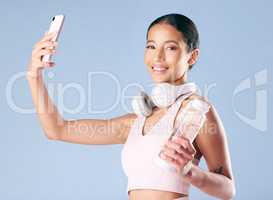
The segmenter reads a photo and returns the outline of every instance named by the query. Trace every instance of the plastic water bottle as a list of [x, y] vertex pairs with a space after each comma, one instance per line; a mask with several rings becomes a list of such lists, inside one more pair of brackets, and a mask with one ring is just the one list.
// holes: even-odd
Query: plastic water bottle
[[[206, 114], [208, 111], [210, 107], [208, 103], [204, 101], [197, 99], [193, 99], [195, 100], [191, 100], [184, 109], [183, 107], [181, 113], [182, 119], [180, 120], [180, 124], [178, 128], [174, 130], [173, 134], [169, 137], [177, 136], [176, 137], [182, 136], [188, 139], [192, 143], [196, 137], [200, 129], [203, 125], [206, 118]], [[155, 162], [165, 169], [169, 170], [170, 171], [176, 172], [176, 171], [175, 167], [160, 157], [162, 150], [161, 150], [158, 155]], [[190, 160], [184, 167], [181, 173], [184, 175], [187, 174], [191, 167], [192, 163]]]

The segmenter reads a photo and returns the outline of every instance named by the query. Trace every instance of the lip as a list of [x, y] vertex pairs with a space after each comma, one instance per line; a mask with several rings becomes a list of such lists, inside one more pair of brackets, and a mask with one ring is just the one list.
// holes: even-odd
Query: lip
[[152, 68], [153, 72], [162, 74], [163, 73], [164, 73], [170, 68], [162, 65], [152, 65]]

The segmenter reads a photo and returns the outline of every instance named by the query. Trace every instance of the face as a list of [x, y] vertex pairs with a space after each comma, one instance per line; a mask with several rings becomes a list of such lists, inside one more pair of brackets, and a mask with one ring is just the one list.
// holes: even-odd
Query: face
[[183, 41], [181, 33], [174, 27], [166, 23], [156, 24], [157, 25], [152, 26], [148, 33], [144, 58], [144, 62], [147, 67], [150, 74], [154, 82], [158, 83], [163, 82], [167, 82], [173, 84], [181, 84], [185, 82], [186, 74], [190, 64], [192, 64], [192, 53], [187, 53], [187, 44]]

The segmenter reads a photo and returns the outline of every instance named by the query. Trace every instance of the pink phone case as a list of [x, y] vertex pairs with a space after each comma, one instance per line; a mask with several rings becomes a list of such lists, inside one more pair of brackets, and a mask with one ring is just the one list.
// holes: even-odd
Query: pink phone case
[[[64, 15], [57, 15], [53, 17], [49, 28], [48, 33], [55, 32], [57, 32], [56, 36], [51, 40], [53, 41], [57, 41], [59, 37], [60, 33], [61, 32], [65, 17]], [[51, 59], [51, 55], [44, 55], [42, 59], [43, 62], [49, 62]]]

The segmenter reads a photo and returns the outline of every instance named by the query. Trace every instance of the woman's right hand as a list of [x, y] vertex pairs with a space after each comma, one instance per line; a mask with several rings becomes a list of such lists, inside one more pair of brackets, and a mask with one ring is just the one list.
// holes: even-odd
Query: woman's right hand
[[51, 32], [53, 33], [45, 33], [45, 34], [41, 40], [35, 44], [33, 49], [31, 59], [28, 68], [28, 73], [30, 73], [33, 77], [38, 76], [39, 72], [44, 68], [48, 67], [52, 67], [55, 66], [55, 63], [51, 61], [47, 62], [43, 62], [42, 59], [43, 56], [47, 54], [53, 54], [56, 52], [57, 42], [52, 41], [52, 40], [57, 33], [55, 32]]

